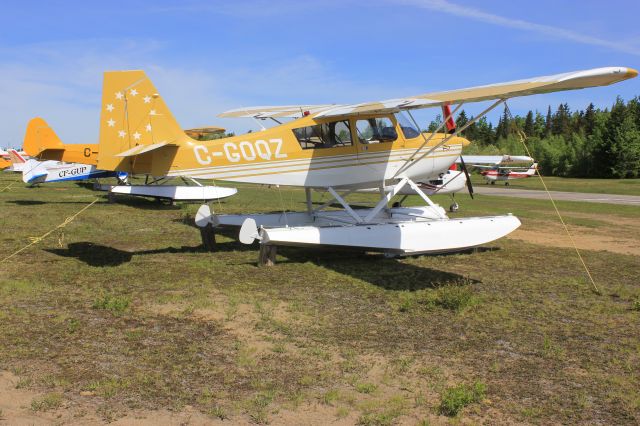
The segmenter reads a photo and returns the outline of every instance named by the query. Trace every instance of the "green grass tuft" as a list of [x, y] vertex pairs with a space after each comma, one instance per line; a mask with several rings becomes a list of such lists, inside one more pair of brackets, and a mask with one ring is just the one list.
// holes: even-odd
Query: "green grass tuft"
[[220, 420], [224, 420], [229, 419], [229, 417], [226, 411], [223, 407], [217, 405], [207, 410], [207, 414], [212, 417], [217, 418]]
[[120, 314], [127, 310], [130, 304], [130, 299], [126, 297], [122, 297], [110, 295], [107, 294], [95, 300], [92, 306], [95, 309], [99, 309], [106, 310], [110, 311], [115, 314]]
[[38, 398], [33, 399], [31, 403], [31, 409], [36, 412], [41, 411], [46, 411], [53, 410], [59, 408], [62, 404], [62, 394], [53, 392], [55, 393], [50, 393]]
[[468, 285], [446, 285], [438, 288], [430, 302], [439, 307], [458, 312], [475, 305], [479, 302], [477, 297], [473, 293]]
[[357, 421], [357, 425], [366, 426], [387, 426], [391, 425], [395, 423], [396, 416], [392, 413], [386, 412], [381, 413], [371, 413], [365, 414], [359, 417]]
[[473, 403], [478, 403], [484, 399], [486, 392], [486, 385], [480, 382], [476, 382], [471, 386], [464, 384], [446, 388], [441, 396], [441, 402], [439, 408], [439, 412], [444, 415], [452, 417], [458, 415], [463, 408]]
[[374, 393], [377, 388], [378, 387], [374, 384], [370, 383], [357, 383], [355, 386], [356, 391], [360, 393], [369, 394]]

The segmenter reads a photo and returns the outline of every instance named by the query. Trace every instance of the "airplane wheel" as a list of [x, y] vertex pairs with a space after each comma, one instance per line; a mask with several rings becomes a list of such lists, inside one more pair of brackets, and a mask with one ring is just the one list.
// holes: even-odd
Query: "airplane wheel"
[[455, 202], [449, 206], [451, 207], [449, 208], [450, 212], [457, 212], [459, 208], [459, 207], [458, 203]]
[[495, 185], [495, 181], [491, 181], [491, 185]]
[[510, 185], [509, 182], [505, 182], [505, 186], [509, 186]]
[[215, 251], [216, 245], [215, 232], [214, 228], [212, 224], [208, 224], [204, 227], [199, 228], [201, 234], [202, 244], [206, 251], [213, 252]]

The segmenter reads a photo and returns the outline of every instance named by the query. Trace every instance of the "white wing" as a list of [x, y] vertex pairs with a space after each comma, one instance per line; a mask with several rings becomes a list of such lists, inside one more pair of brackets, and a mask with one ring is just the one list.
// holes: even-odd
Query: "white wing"
[[222, 113], [219, 117], [254, 117], [258, 118], [279, 117], [298, 117], [311, 114], [317, 117], [348, 116], [365, 114], [397, 112], [403, 110], [433, 107], [449, 104], [456, 104], [462, 102], [476, 102], [488, 100], [508, 99], [515, 97], [609, 85], [628, 79], [636, 77], [639, 73], [632, 68], [624, 67], [606, 67], [533, 78], [508, 82], [448, 91], [429, 93], [402, 98], [355, 104], [331, 105], [291, 105], [282, 107], [270, 106], [242, 108]]

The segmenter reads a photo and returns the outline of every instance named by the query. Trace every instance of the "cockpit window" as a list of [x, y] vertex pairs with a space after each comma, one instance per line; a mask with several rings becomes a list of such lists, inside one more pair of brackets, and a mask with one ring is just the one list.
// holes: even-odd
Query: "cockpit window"
[[356, 122], [356, 126], [358, 133], [358, 137], [361, 143], [366, 144], [371, 144], [385, 142], [391, 142], [396, 140], [398, 136], [392, 120], [386, 116], [381, 118], [372, 118], [363, 120], [359, 120]]
[[410, 121], [406, 114], [402, 111], [395, 114], [396, 119], [398, 122], [406, 139], [411, 139], [419, 136], [420, 134], [419, 130], [415, 126], [411, 120]]
[[294, 129], [294, 134], [303, 149], [316, 149], [337, 147], [352, 146], [351, 134], [348, 121], [338, 121]]

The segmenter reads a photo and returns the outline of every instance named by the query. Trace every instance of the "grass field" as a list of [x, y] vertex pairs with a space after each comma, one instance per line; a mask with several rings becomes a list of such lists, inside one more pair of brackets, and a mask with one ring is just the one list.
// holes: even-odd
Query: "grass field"
[[[624, 195], [633, 195], [640, 196], [640, 179], [580, 179], [574, 178], [544, 177], [544, 180], [549, 190], [556, 191], [561, 191], [591, 193], [602, 193]], [[543, 190], [544, 188], [538, 176], [510, 181], [510, 185], [514, 188]], [[473, 173], [472, 176], [472, 181], [474, 185], [482, 185], [486, 184], [484, 178], [478, 174]], [[504, 183], [497, 182], [496, 185], [504, 185]]]
[[[80, 424], [138, 418], [142, 425], [169, 415], [205, 422], [227, 419], [236, 423], [311, 424], [512, 424], [638, 424], [640, 412], [640, 208], [564, 202], [558, 203], [583, 250], [583, 255], [601, 291], [594, 292], [546, 201], [479, 196], [474, 201], [459, 195], [460, 215], [515, 213], [523, 222], [523, 229], [474, 253], [389, 259], [381, 255], [307, 249], [280, 249], [275, 267], [256, 267], [257, 246], [243, 246], [230, 236], [218, 236], [218, 253], [204, 253], [192, 221], [197, 205], [166, 206], [153, 201], [129, 199], [113, 205], [102, 199], [62, 229], [0, 266], [0, 390], [0, 423], [18, 419]], [[71, 184], [26, 188], [17, 182], [0, 194], [1, 259], [43, 234], [96, 198], [96, 192]], [[212, 206], [222, 213], [304, 209], [303, 191], [241, 185], [239, 195]], [[11, 184], [15, 176], [0, 173], [0, 190]], [[355, 195], [356, 201], [371, 201], [371, 195]], [[447, 197], [436, 198], [447, 207]]]

